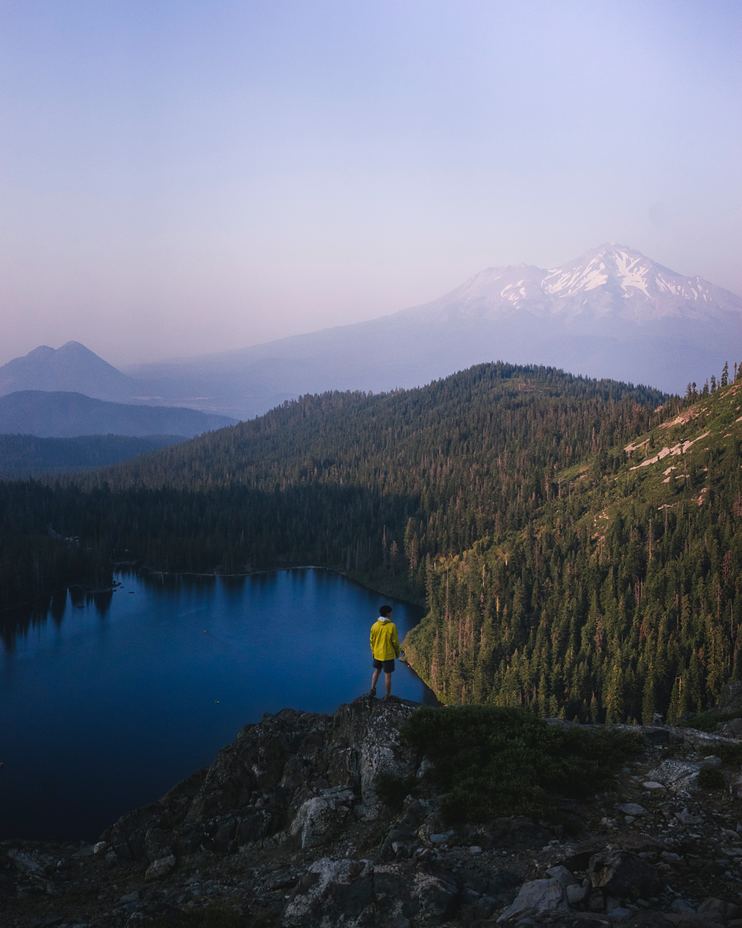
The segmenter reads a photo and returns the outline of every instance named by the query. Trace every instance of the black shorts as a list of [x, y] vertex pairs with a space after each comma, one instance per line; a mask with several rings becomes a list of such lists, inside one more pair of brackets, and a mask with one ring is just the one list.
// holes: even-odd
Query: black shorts
[[375, 659], [374, 658], [373, 663], [374, 668], [379, 670], [383, 669], [385, 673], [392, 673], [395, 669], [395, 663], [394, 659], [391, 659], [383, 661]]

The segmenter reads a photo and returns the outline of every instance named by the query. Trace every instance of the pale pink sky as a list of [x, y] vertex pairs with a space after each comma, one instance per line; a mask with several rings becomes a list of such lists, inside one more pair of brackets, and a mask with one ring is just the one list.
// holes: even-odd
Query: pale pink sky
[[47, 0], [0, 2], [0, 363], [42, 344], [79, 340], [116, 364], [235, 348], [288, 334], [377, 316], [435, 298], [485, 266], [526, 262], [550, 267], [607, 240], [622, 241], [683, 274], [698, 274], [742, 294], [742, 123], [739, 104], [742, 94], [742, 5], [724, 0], [705, 4], [680, 0], [440, 2], [251, 2]]

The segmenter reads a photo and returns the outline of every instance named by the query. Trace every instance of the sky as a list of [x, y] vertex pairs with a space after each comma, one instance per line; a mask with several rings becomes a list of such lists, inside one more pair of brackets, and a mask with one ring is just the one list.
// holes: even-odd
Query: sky
[[605, 241], [623, 242], [681, 273], [701, 275], [742, 295], [742, 4], [732, 0], [337, 0], [0, 0], [0, 364], [43, 343], [55, 347], [74, 338], [118, 365], [238, 348], [290, 334], [372, 318], [434, 299], [485, 267], [523, 262], [554, 267]]

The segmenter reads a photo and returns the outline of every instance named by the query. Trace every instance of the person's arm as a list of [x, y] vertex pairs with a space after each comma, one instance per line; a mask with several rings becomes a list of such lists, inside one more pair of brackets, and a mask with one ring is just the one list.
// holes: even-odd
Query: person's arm
[[373, 624], [370, 631], [370, 648], [373, 656], [374, 644], [374, 629]]
[[400, 648], [397, 629], [396, 624], [393, 626], [391, 642], [394, 649], [396, 658], [399, 658], [400, 654]]

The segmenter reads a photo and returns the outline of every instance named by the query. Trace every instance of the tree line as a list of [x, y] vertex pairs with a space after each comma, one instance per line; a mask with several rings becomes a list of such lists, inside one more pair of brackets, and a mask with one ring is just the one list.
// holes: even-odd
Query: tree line
[[[648, 718], [657, 711], [675, 718], [715, 700], [725, 679], [740, 672], [740, 542], [735, 531], [741, 511], [739, 428], [732, 418], [729, 437], [687, 460], [688, 480], [674, 480], [666, 492], [680, 494], [661, 509], [642, 472], [631, 471], [623, 446], [645, 432], [648, 448], [664, 439], [658, 427], [700, 397], [667, 397], [652, 389], [572, 376], [550, 368], [488, 363], [418, 389], [381, 394], [329, 393], [290, 402], [258, 418], [108, 470], [61, 480], [0, 483], [0, 510], [7, 530], [0, 542], [0, 597], [8, 603], [82, 576], [110, 577], [111, 564], [121, 560], [168, 570], [216, 570], [227, 572], [310, 563], [336, 568], [374, 585], [426, 603], [428, 614], [411, 639], [410, 650], [422, 673], [447, 700], [531, 706], [543, 713], [586, 719]], [[701, 398], [720, 410], [730, 395], [728, 380]]]

